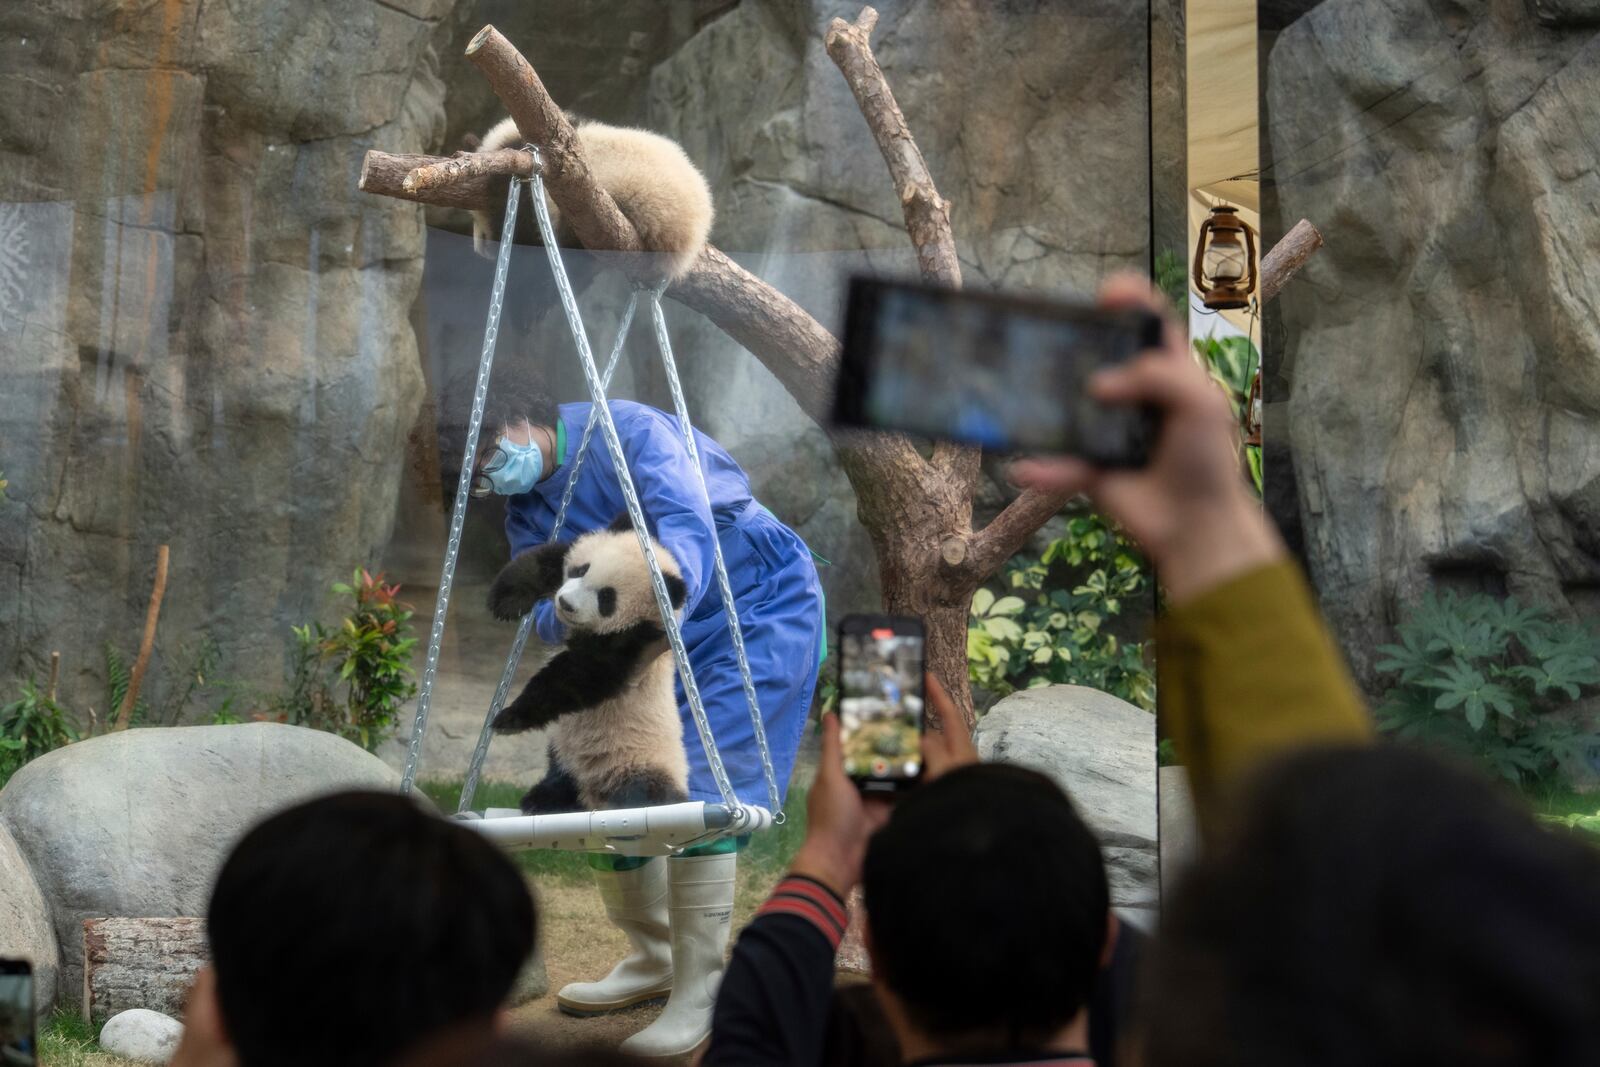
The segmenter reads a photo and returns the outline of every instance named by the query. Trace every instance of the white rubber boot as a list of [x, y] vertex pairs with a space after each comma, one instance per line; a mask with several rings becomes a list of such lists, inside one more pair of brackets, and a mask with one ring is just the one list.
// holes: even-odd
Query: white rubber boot
[[570, 983], [557, 992], [558, 1008], [569, 1015], [588, 1016], [614, 1011], [667, 994], [672, 989], [674, 972], [668, 913], [667, 864], [658, 857], [631, 871], [593, 871], [610, 920], [626, 934], [634, 950], [613, 968], [607, 976], [597, 981]]
[[672, 858], [667, 861], [671, 920], [672, 964], [677, 977], [665, 1010], [650, 1026], [622, 1043], [621, 1051], [639, 1056], [675, 1056], [690, 1053], [710, 1032], [713, 1003], [725, 964], [725, 952], [730, 934], [737, 854], [732, 852], [718, 855]]

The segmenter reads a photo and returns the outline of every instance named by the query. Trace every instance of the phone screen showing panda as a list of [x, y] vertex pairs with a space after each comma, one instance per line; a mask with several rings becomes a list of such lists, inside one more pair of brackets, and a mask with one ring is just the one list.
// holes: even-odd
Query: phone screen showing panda
[[845, 772], [865, 791], [892, 792], [915, 783], [922, 774], [924, 636], [921, 621], [912, 617], [850, 616], [841, 625], [839, 706]]
[[0, 1065], [31, 1065], [37, 1062], [34, 1035], [35, 1006], [33, 980], [30, 965], [25, 961], [0, 959]]

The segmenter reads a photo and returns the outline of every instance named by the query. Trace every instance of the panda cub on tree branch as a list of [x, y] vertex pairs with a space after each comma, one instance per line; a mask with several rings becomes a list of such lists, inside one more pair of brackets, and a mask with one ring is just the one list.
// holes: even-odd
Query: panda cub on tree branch
[[[517, 556], [495, 579], [488, 598], [491, 612], [502, 620], [518, 620], [543, 599], [553, 596], [556, 616], [569, 629], [566, 645], [531, 678], [520, 695], [499, 713], [493, 728], [501, 734], [548, 727], [550, 764], [546, 777], [523, 797], [521, 809], [530, 814], [667, 804], [687, 800], [688, 767], [674, 685], [675, 671], [648, 568], [631, 523], [625, 515], [609, 528], [588, 533], [569, 543], [548, 543]], [[671, 552], [651, 539], [674, 610], [682, 609], [687, 590]]]
[[[667, 281], [677, 280], [689, 271], [706, 245], [714, 217], [710, 186], [676, 141], [650, 131], [575, 120], [576, 137], [598, 185], [612, 196], [624, 216], [633, 224], [645, 248], [656, 254], [656, 272]], [[489, 152], [521, 147], [525, 142], [514, 121], [508, 117], [494, 126], [483, 137], [476, 151]], [[486, 255], [489, 242], [497, 241], [503, 225], [503, 209], [492, 212], [474, 212], [474, 249]], [[519, 215], [515, 241], [524, 244], [541, 243], [531, 210]], [[579, 246], [553, 201], [547, 200], [553, 226], [561, 247]]]

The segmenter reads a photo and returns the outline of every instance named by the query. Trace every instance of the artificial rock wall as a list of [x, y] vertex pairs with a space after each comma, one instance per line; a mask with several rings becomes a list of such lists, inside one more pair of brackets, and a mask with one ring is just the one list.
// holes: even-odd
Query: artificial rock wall
[[1304, 215], [1321, 227], [1328, 244], [1278, 300], [1284, 338], [1268, 388], [1288, 435], [1272, 437], [1269, 449], [1290, 445], [1298, 514], [1306, 556], [1323, 603], [1364, 681], [1373, 685], [1375, 649], [1406, 604], [1436, 585], [1514, 595], [1582, 615], [1600, 612], [1600, 236], [1600, 6], [1579, 0], [1560, 3], [1326, 0], [1282, 30], [1267, 59], [1268, 208], [1280, 230]]

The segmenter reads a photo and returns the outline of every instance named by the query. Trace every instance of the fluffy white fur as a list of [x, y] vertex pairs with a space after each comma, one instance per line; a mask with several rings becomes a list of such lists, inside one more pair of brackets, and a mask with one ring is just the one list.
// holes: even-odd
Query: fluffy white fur
[[[663, 637], [660, 652], [646, 658], [620, 694], [577, 714], [562, 716], [549, 730], [552, 751], [578, 782], [580, 801], [589, 809], [599, 808], [622, 780], [652, 771], [664, 777], [682, 793], [687, 791], [688, 767], [674, 686], [676, 666]], [[600, 530], [575, 540], [566, 556], [565, 577], [555, 596], [556, 614], [571, 630], [611, 635], [660, 618], [648, 569], [634, 531]], [[653, 541], [654, 552], [664, 574], [679, 576], [678, 564], [666, 548]], [[601, 589], [611, 589], [616, 600], [609, 616], [600, 613], [599, 598]]]
[[[686, 273], [705, 247], [714, 218], [711, 191], [705, 179], [676, 141], [646, 130], [613, 126], [591, 121], [579, 121], [574, 128], [598, 184], [610, 194], [637, 231], [645, 248], [660, 254], [659, 274], [672, 281]], [[507, 118], [498, 123], [484, 136], [478, 152], [518, 147], [524, 142], [513, 120]], [[474, 245], [483, 254], [488, 242], [499, 238], [499, 219], [482, 212], [474, 212]], [[560, 244], [575, 244], [571, 234], [563, 229], [560, 213], [552, 201], [547, 201]]]

